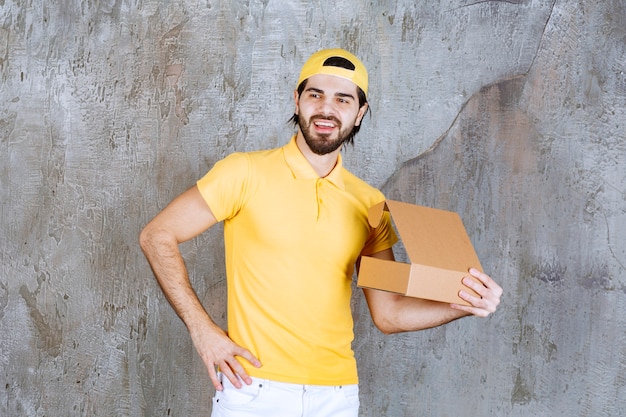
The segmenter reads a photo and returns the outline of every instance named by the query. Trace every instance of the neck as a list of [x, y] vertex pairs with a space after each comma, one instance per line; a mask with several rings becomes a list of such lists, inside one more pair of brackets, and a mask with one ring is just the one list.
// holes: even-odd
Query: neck
[[338, 160], [338, 156], [341, 150], [341, 147], [334, 151], [324, 155], [319, 155], [313, 152], [308, 146], [301, 132], [298, 132], [296, 139], [296, 143], [299, 149], [317, 174], [322, 178], [326, 177], [333, 169], [336, 165]]

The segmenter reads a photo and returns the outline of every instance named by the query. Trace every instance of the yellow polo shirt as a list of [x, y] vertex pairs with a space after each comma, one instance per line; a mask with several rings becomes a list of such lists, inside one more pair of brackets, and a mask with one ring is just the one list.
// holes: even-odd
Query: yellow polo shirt
[[368, 208], [384, 200], [384, 195], [343, 168], [340, 155], [337, 165], [327, 177], [320, 179], [297, 147], [294, 137], [286, 146], [272, 150], [232, 154], [217, 163], [197, 184], [202, 195], [218, 221], [224, 221], [224, 234], [228, 296], [228, 332], [233, 341], [251, 351], [264, 365], [256, 369], [243, 359], [239, 358], [247, 372], [254, 377], [299, 384], [336, 385], [354, 384], [358, 382], [356, 363], [351, 345], [354, 335], [350, 302], [352, 276], [355, 263], [361, 254], [371, 254], [391, 247], [397, 239], [388, 217], [384, 226], [372, 230], [367, 221]]

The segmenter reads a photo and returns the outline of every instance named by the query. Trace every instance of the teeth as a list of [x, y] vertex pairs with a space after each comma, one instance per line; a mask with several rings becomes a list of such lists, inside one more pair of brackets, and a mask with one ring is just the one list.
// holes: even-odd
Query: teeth
[[325, 122], [316, 122], [316, 125], [320, 126], [329, 127], [334, 127], [334, 124]]

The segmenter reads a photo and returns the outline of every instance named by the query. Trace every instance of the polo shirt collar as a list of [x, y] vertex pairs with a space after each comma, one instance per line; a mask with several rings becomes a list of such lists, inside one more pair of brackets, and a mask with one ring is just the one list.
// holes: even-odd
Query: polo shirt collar
[[[296, 143], [296, 135], [294, 135], [289, 143], [283, 147], [286, 162], [295, 179], [310, 180], [316, 180], [320, 178], [308, 161], [301, 152]], [[341, 154], [338, 154], [338, 159], [334, 168], [324, 179], [329, 181], [342, 190], [346, 188], [341, 174], [343, 166], [342, 165], [342, 158]]]

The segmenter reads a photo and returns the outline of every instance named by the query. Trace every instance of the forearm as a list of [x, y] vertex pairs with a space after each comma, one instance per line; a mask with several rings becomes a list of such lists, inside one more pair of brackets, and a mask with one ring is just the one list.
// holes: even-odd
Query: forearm
[[140, 245], [165, 296], [172, 307], [191, 332], [195, 323], [209, 321], [213, 323], [200, 301], [189, 280], [187, 269], [175, 238], [148, 225], [140, 236]]
[[408, 331], [421, 330], [436, 327], [450, 322], [468, 315], [468, 313], [454, 309], [447, 303], [410, 297], [400, 296], [400, 300], [396, 304], [395, 322], [398, 331]]
[[375, 324], [383, 333], [388, 334], [422, 330], [439, 326], [468, 315], [468, 313], [451, 308], [450, 304], [382, 292], [375, 290], [365, 290], [366, 297]]

